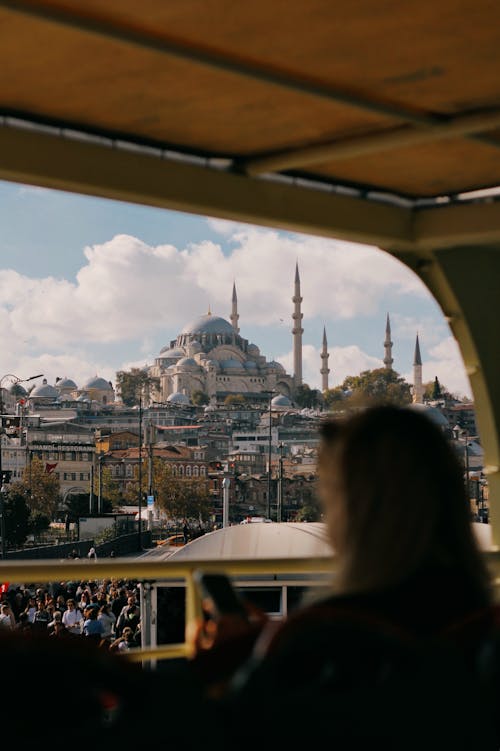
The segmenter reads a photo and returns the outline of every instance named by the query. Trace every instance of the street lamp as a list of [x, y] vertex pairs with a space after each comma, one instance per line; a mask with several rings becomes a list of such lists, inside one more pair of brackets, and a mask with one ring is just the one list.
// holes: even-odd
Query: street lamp
[[283, 502], [283, 449], [284, 445], [281, 440], [279, 443], [279, 461], [278, 484], [277, 513], [277, 521], [279, 524], [282, 520]]
[[138, 494], [138, 550], [142, 552], [142, 478], [142, 407], [142, 392], [139, 397], [139, 453], [138, 476], [139, 487]]
[[9, 373], [3, 376], [0, 380], [0, 522], [1, 544], [1, 558], [5, 560], [6, 552], [5, 507], [5, 498], [6, 490], [4, 482], [4, 473], [2, 465], [2, 446], [3, 424], [3, 384], [5, 380], [9, 379], [12, 385], [23, 383], [42, 377], [44, 374], [39, 374], [23, 379], [13, 374]]
[[272, 398], [277, 392], [273, 390], [268, 391], [269, 407], [269, 425], [268, 448], [268, 479], [267, 502], [267, 518], [271, 519], [271, 487], [272, 469], [271, 465], [272, 453]]
[[460, 425], [456, 424], [452, 430], [454, 436], [457, 441], [459, 441], [460, 437], [463, 436], [465, 440], [464, 448], [465, 462], [465, 481], [466, 493], [468, 502], [470, 502], [469, 470], [469, 460], [468, 443], [469, 435], [467, 429], [461, 427]]

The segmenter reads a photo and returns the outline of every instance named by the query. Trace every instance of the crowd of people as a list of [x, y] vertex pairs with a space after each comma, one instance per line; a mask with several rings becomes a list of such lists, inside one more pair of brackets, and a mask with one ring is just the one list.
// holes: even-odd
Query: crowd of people
[[121, 652], [141, 645], [140, 591], [137, 582], [128, 580], [105, 579], [101, 581], [88, 580], [74, 581], [63, 581], [44, 585], [38, 584], [21, 584], [8, 587], [2, 593], [0, 603], [0, 631], [17, 631], [28, 635], [45, 636], [56, 639], [79, 638], [90, 640], [101, 648]]

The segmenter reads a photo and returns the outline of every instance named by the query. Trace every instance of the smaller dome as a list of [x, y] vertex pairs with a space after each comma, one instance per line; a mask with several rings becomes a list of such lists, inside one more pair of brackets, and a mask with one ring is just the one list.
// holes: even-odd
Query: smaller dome
[[279, 394], [272, 399], [271, 404], [274, 407], [291, 407], [292, 403], [290, 399], [283, 394]]
[[254, 362], [250, 360], [248, 360], [243, 363], [243, 367], [248, 370], [252, 370], [252, 371], [257, 369], [257, 364]]
[[216, 411], [216, 407], [214, 405], [210, 404], [204, 407], [204, 411], [205, 413], [212, 412]]
[[36, 398], [55, 399], [59, 396], [59, 392], [52, 386], [48, 384], [46, 379], [44, 379], [42, 385], [36, 386], [30, 394], [30, 398]]
[[176, 363], [176, 367], [181, 370], [189, 371], [190, 370], [199, 370], [199, 366], [193, 358], [184, 357]]
[[251, 342], [248, 346], [247, 350], [249, 354], [260, 356], [260, 350], [258, 346], [252, 343]]
[[277, 370], [281, 372], [285, 372], [285, 369], [282, 364], [274, 360], [267, 363], [267, 365], [268, 369]]
[[230, 359], [221, 361], [221, 367], [225, 370], [241, 370], [244, 368], [243, 367], [242, 363], [235, 359]]
[[25, 397], [27, 396], [27, 392], [25, 388], [19, 383], [15, 383], [10, 387], [9, 392], [10, 394], [17, 397]]
[[114, 390], [111, 384], [103, 378], [95, 376], [86, 383], [84, 387], [86, 389], [93, 389], [110, 391], [114, 391]]
[[188, 355], [189, 356], [202, 352], [202, 347], [200, 343], [198, 341], [194, 340], [187, 345]]
[[216, 360], [211, 359], [207, 359], [203, 361], [203, 366], [207, 368], [213, 367], [214, 368], [219, 371], [220, 371], [220, 362]]
[[415, 403], [410, 406], [411, 408], [421, 412], [426, 415], [437, 425], [442, 428], [449, 428], [449, 423], [447, 419], [437, 408], [424, 404], [419, 403]]
[[162, 358], [180, 358], [185, 356], [185, 353], [183, 349], [179, 347], [171, 347], [168, 345], [161, 349], [160, 354]]
[[54, 387], [59, 390], [64, 389], [76, 390], [77, 386], [75, 382], [71, 379], [65, 377], [57, 382]]
[[172, 403], [186, 405], [190, 404], [189, 398], [184, 394], [180, 392], [174, 392], [167, 397], [167, 402]]

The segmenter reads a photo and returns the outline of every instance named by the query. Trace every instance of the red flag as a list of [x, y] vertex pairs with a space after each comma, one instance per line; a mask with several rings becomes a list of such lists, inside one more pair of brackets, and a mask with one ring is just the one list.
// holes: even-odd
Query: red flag
[[45, 469], [46, 473], [51, 474], [55, 468], [56, 468], [58, 463], [57, 462], [53, 464], [47, 463], [46, 462]]

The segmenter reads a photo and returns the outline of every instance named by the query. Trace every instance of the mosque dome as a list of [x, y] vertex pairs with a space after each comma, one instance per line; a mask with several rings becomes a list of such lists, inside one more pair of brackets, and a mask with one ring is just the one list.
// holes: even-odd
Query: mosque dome
[[269, 369], [276, 370], [280, 372], [285, 372], [285, 369], [282, 364], [274, 360], [267, 363], [268, 370]]
[[193, 358], [184, 357], [176, 363], [176, 368], [184, 371], [199, 370], [199, 366]]
[[15, 383], [10, 387], [9, 392], [10, 394], [17, 397], [25, 397], [27, 396], [27, 392], [25, 388], [23, 387], [21, 383]]
[[181, 331], [181, 335], [186, 334], [229, 334], [234, 335], [235, 331], [231, 323], [221, 317], [208, 314], [196, 319], [187, 324]]
[[83, 388], [86, 389], [92, 389], [112, 391], [114, 390], [110, 383], [103, 378], [96, 376], [88, 381]]
[[203, 361], [203, 366], [206, 368], [212, 367], [219, 371], [220, 371], [220, 362], [216, 360], [212, 359], [207, 359]]
[[222, 360], [220, 364], [223, 370], [236, 370], [240, 371], [244, 368], [241, 362], [235, 359]]
[[75, 382], [71, 379], [65, 377], [57, 382], [55, 386], [55, 388], [59, 390], [64, 389], [76, 390], [77, 386]]
[[189, 405], [190, 403], [189, 398], [184, 394], [180, 392], [174, 392], [167, 397], [167, 402], [176, 404], [185, 405]]
[[167, 345], [161, 349], [160, 354], [161, 358], [181, 358], [185, 356], [185, 353], [183, 349], [179, 347], [170, 347], [170, 345]]
[[30, 398], [35, 398], [55, 399], [59, 396], [59, 392], [52, 386], [48, 384], [46, 379], [44, 379], [42, 384], [36, 386], [30, 394]]
[[291, 407], [292, 403], [290, 399], [283, 394], [279, 394], [272, 399], [271, 404], [274, 407]]
[[260, 350], [258, 346], [252, 343], [251, 342], [248, 346], [247, 350], [248, 354], [255, 356], [260, 356]]
[[410, 406], [411, 408], [421, 412], [427, 416], [439, 427], [443, 429], [446, 429], [450, 427], [449, 423], [446, 417], [442, 414], [440, 410], [427, 404], [415, 403]]

